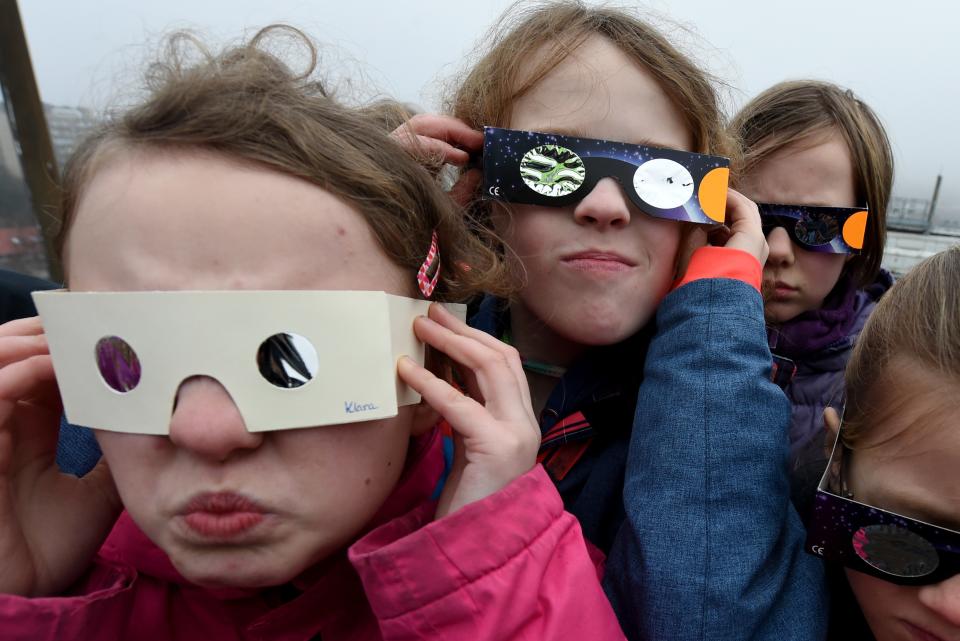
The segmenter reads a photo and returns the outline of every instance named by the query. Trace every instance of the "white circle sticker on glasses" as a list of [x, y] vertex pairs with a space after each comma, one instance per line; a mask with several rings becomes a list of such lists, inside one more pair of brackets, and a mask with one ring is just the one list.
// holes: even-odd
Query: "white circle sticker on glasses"
[[647, 203], [659, 209], [670, 209], [682, 206], [688, 202], [694, 193], [694, 181], [689, 171], [682, 165], [672, 160], [664, 158], [656, 158], [648, 161], [639, 166], [634, 175], [633, 182], [636, 193]]
[[575, 192], [584, 182], [586, 173], [583, 161], [574, 151], [558, 145], [547, 144], [537, 147], [527, 152], [520, 161], [520, 172], [524, 183], [539, 194], [551, 197], [562, 197]]

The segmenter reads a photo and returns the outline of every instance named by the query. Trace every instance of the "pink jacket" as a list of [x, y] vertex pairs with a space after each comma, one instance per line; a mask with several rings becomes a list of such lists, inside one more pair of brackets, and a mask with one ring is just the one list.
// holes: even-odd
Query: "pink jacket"
[[26, 598], [0, 594], [0, 640], [91, 641], [114, 639], [205, 641], [252, 640], [394, 641], [419, 639], [450, 640], [624, 639], [614, 614], [600, 586], [597, 566], [591, 559], [576, 519], [565, 510], [554, 486], [540, 465], [495, 494], [432, 523], [435, 504], [427, 499], [443, 470], [441, 439], [438, 429], [412, 449], [405, 475], [372, 524], [379, 524], [342, 554], [308, 570], [289, 585], [262, 590], [210, 590], [191, 585], [177, 573], [163, 552], [148, 539], [124, 512], [86, 575], [67, 595], [51, 598]]

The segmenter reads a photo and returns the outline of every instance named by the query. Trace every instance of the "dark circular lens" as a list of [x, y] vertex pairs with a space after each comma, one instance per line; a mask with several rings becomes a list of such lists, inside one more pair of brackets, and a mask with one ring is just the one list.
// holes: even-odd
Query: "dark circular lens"
[[806, 245], [817, 246], [828, 244], [839, 236], [839, 225], [834, 217], [821, 213], [811, 213], [807, 212], [802, 215], [795, 225], [795, 233], [798, 241]]
[[305, 337], [292, 333], [279, 333], [271, 336], [261, 343], [257, 355], [257, 362], [260, 373], [269, 383], [282, 388], [297, 388], [312, 380], [318, 370], [318, 355], [312, 344]]
[[883, 572], [894, 576], [908, 578], [925, 576], [935, 571], [939, 563], [939, 557], [933, 545], [920, 536], [904, 528], [894, 525], [873, 525], [860, 528], [853, 536], [852, 545], [857, 555], [869, 565]]
[[137, 354], [127, 342], [116, 336], [108, 336], [100, 339], [96, 344], [95, 353], [99, 373], [106, 384], [115, 391], [123, 393], [133, 390], [139, 383], [141, 376], [141, 366]]
[[549, 144], [539, 146], [527, 152], [521, 160], [520, 167], [521, 178], [527, 186], [542, 195], [553, 197], [562, 197], [577, 191], [585, 180], [585, 168], [582, 160], [576, 153], [562, 146]]

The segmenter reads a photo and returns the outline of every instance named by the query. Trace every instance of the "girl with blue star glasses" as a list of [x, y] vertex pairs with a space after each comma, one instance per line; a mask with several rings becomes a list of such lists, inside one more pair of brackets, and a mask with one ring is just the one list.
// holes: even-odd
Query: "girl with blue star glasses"
[[785, 469], [787, 406], [780, 391], [771, 383], [759, 285], [766, 247], [756, 205], [726, 187], [730, 157], [736, 157], [711, 79], [651, 24], [626, 11], [557, 1], [538, 7], [519, 7], [500, 22], [450, 99], [450, 116], [418, 115], [394, 133], [427, 162], [483, 168], [463, 172], [452, 193], [478, 223], [494, 228], [521, 288], [513, 298], [484, 297], [470, 323], [519, 349], [542, 434], [539, 457], [591, 544], [607, 555], [605, 587], [629, 638], [820, 639], [823, 633], [822, 568], [802, 556], [802, 527], [789, 502]]

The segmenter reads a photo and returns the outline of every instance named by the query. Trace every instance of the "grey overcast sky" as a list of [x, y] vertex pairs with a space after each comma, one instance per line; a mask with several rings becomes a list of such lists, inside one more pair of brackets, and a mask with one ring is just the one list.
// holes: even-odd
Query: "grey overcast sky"
[[[875, 108], [887, 126], [897, 159], [896, 196], [930, 198], [937, 173], [942, 172], [944, 181], [938, 217], [960, 217], [960, 138], [954, 120], [960, 99], [960, 3], [943, 0], [674, 0], [656, 0], [638, 6], [666, 24], [676, 42], [734, 88], [731, 98], [734, 107], [776, 81], [791, 78], [824, 78], [850, 87]], [[479, 38], [511, 2], [507, 0], [406, 0], [150, 0], [18, 0], [43, 100], [52, 104], [103, 107], [144, 58], [147, 44], [173, 28], [192, 27], [216, 42], [237, 37], [246, 31], [278, 20], [302, 28], [366, 72], [373, 85], [392, 96], [436, 109], [441, 81], [459, 69]]]

